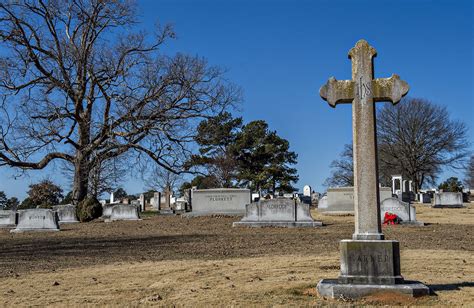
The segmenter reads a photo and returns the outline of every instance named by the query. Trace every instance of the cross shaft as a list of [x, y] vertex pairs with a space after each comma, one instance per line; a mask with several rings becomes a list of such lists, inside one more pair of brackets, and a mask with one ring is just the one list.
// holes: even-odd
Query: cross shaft
[[377, 158], [376, 129], [376, 122], [374, 101], [389, 101], [396, 105], [409, 89], [408, 84], [400, 79], [398, 75], [393, 75], [389, 78], [373, 79], [373, 59], [376, 55], [376, 50], [364, 40], [359, 40], [349, 52], [349, 57], [352, 62], [352, 80], [337, 81], [333, 76], [328, 81], [320, 90], [321, 97], [328, 102], [331, 107], [335, 107], [338, 103], [352, 103], [353, 149], [354, 187], [355, 232], [352, 238], [358, 240], [379, 240], [384, 239], [381, 229]]

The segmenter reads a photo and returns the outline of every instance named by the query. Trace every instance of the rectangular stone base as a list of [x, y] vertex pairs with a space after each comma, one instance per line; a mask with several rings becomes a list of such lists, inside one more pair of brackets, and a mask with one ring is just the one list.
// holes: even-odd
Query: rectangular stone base
[[129, 219], [125, 218], [121, 218], [113, 219], [109, 218], [104, 220], [105, 223], [108, 223], [116, 221], [140, 221], [143, 219], [137, 218], [139, 219], [135, 218], [131, 218]]
[[450, 205], [433, 205], [432, 208], [462, 208], [464, 207], [463, 204], [454, 204]]
[[284, 227], [291, 228], [314, 227], [319, 227], [323, 226], [322, 222], [318, 221], [304, 222], [305, 221], [285, 222], [278, 222], [256, 221], [243, 221], [245, 222], [239, 221], [241, 222], [235, 222], [233, 223], [233, 227]]
[[212, 216], [230, 216], [228, 217], [239, 216], [241, 217], [245, 214], [241, 212], [196, 212], [190, 211], [192, 212], [187, 212], [182, 215], [184, 217], [193, 217]]
[[4, 225], [0, 225], [0, 229], [7, 229], [16, 228], [16, 225], [14, 224], [6, 224]]
[[400, 284], [350, 284], [342, 283], [336, 279], [323, 279], [318, 283], [317, 288], [318, 293], [322, 296], [330, 298], [347, 298], [354, 299], [376, 293], [385, 292], [394, 292], [407, 295], [413, 297], [425, 296], [430, 294], [430, 290], [429, 287], [420, 282], [412, 281], [405, 281]]
[[399, 242], [391, 240], [343, 240], [340, 242], [341, 264], [341, 273], [339, 279], [340, 283], [353, 284], [395, 284], [403, 282], [403, 278], [400, 273], [400, 263]]
[[79, 221], [77, 220], [75, 221], [59, 221], [59, 224], [68, 224], [79, 223]]
[[10, 233], [15, 233], [32, 232], [56, 232], [61, 230], [59, 229], [43, 229], [37, 228], [27, 229], [21, 228], [23, 229], [14, 229], [10, 230]]

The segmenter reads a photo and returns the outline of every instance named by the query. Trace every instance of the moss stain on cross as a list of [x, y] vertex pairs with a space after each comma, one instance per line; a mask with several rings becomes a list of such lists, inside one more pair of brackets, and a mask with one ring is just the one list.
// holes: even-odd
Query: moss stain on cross
[[407, 83], [394, 74], [389, 78], [373, 78], [373, 59], [376, 55], [376, 50], [364, 40], [359, 40], [354, 47], [350, 50], [348, 55], [352, 62], [352, 80], [337, 80], [332, 76], [320, 90], [320, 95], [332, 108], [341, 103], [352, 103], [354, 179], [355, 232], [352, 239], [361, 240], [380, 240], [385, 238], [381, 230], [377, 159], [375, 113], [374, 101], [387, 101], [397, 104], [403, 96], [407, 94], [409, 87]]

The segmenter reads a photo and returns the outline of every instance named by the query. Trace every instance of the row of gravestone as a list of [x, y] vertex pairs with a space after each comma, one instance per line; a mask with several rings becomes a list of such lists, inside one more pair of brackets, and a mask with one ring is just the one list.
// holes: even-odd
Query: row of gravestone
[[50, 209], [27, 209], [18, 211], [4, 210], [0, 211], [0, 228], [15, 228], [9, 232], [41, 231], [60, 231], [59, 222], [59, 217], [58, 212]]
[[[78, 222], [76, 215], [76, 206], [69, 204], [67, 205], [62, 205], [54, 206], [53, 209], [28, 209], [15, 211], [9, 210], [0, 210], [0, 228], [15, 228], [10, 232], [41, 231], [60, 231], [60, 223], [73, 223]], [[107, 222], [119, 220], [140, 220], [137, 206], [125, 204], [113, 204], [115, 205], [105, 206], [103, 218]]]
[[11, 232], [30, 231], [40, 230], [49, 231], [59, 231], [59, 223], [73, 223], [78, 222], [75, 212], [75, 206], [70, 204], [65, 205], [58, 205], [53, 207], [53, 209], [28, 209], [15, 211], [11, 210], [0, 210], [0, 228], [16, 228]]

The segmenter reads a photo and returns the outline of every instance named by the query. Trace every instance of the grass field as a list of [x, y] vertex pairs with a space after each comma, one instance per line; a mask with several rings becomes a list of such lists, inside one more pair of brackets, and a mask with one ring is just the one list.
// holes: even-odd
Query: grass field
[[277, 306], [340, 305], [438, 305], [445, 306], [474, 305], [474, 210], [471, 204], [466, 209], [434, 209], [420, 205], [417, 208], [417, 219], [428, 224], [424, 227], [404, 226], [384, 226], [383, 230], [387, 238], [401, 241], [402, 275], [409, 280], [419, 280], [430, 286], [437, 295], [416, 299], [390, 294], [379, 294], [352, 302], [320, 298], [315, 291], [315, 285], [321, 278], [336, 278], [339, 270], [338, 240], [351, 237], [353, 230], [353, 216], [321, 216], [313, 211], [315, 218], [324, 222], [327, 226], [312, 229], [244, 228], [231, 228], [232, 223], [239, 217], [209, 217], [183, 218], [178, 216], [146, 217], [143, 221], [106, 223], [96, 222], [61, 226], [63, 231], [55, 233], [37, 233], [11, 234], [6, 230], [0, 230], [0, 306], [62, 306], [105, 305], [124, 306], [151, 305], [205, 306], [210, 305], [226, 306], [269, 305]]

